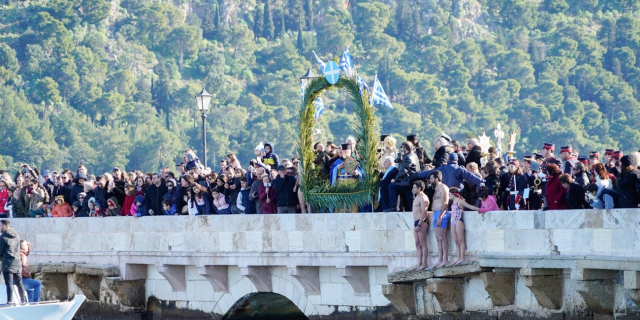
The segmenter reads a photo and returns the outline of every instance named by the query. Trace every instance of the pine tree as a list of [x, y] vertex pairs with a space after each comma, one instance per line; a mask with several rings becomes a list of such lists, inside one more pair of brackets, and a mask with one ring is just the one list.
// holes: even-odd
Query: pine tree
[[280, 29], [279, 36], [282, 37], [285, 35], [286, 31], [285, 21], [284, 12], [284, 8], [280, 10]]
[[202, 22], [202, 26], [203, 36], [206, 38], [211, 40], [211, 39], [216, 28], [215, 27], [215, 10], [212, 6], [206, 5], [205, 7], [204, 14]]
[[306, 0], [304, 4], [304, 10], [306, 18], [306, 24], [308, 29], [311, 30], [313, 27], [314, 14], [313, 11], [313, 0]]
[[270, 5], [271, 0], [265, 0], [264, 9], [264, 27], [263, 31], [264, 37], [268, 39], [269, 40], [274, 40], [275, 28], [272, 17]]
[[296, 47], [300, 55], [303, 55], [305, 51], [304, 48], [304, 42], [303, 35], [304, 37], [303, 30], [303, 25], [302, 20], [301, 18], [299, 23], [298, 30]]
[[263, 13], [263, 8], [262, 4], [257, 4], [255, 13], [254, 20], [253, 32], [256, 39], [262, 35], [263, 33], [264, 28]]
[[218, 5], [216, 1], [215, 15], [214, 22], [215, 29], [219, 31], [220, 29], [220, 8], [219, 3]]

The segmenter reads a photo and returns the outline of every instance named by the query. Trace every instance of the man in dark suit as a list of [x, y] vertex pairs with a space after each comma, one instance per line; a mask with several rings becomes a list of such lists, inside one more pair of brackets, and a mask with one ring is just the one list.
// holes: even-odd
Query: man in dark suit
[[394, 160], [392, 156], [387, 156], [384, 160], [383, 164], [385, 171], [381, 173], [380, 181], [379, 201], [379, 205], [376, 211], [381, 212], [388, 208], [389, 208], [389, 188], [388, 188], [391, 183], [391, 181], [395, 179], [398, 173], [398, 170], [396, 166], [394, 166]]

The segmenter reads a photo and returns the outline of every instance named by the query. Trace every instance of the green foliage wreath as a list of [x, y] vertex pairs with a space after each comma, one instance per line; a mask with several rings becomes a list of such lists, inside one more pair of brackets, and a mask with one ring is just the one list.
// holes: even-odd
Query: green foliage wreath
[[[311, 79], [305, 92], [300, 112], [298, 152], [302, 166], [300, 186], [306, 203], [311, 205], [314, 212], [326, 212], [330, 208], [341, 208], [371, 204], [377, 195], [379, 186], [379, 178], [377, 172], [377, 149], [378, 135], [375, 123], [375, 108], [369, 104], [369, 94], [366, 89], [361, 96], [356, 78], [342, 75], [337, 83], [332, 85], [323, 77]], [[312, 136], [313, 128], [317, 122], [314, 118], [315, 108], [311, 103], [325, 90], [334, 90], [336, 89], [346, 89], [355, 106], [354, 111], [359, 121], [356, 125], [357, 145], [358, 151], [361, 156], [361, 167], [365, 174], [364, 180], [331, 187], [328, 180], [319, 175], [320, 168], [314, 168], [314, 154]]]

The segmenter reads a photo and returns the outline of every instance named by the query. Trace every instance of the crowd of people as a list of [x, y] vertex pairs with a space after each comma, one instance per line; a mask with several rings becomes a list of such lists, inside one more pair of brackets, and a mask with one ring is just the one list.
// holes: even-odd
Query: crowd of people
[[[176, 215], [303, 213], [314, 210], [305, 204], [299, 185], [298, 175], [299, 159], [280, 159], [269, 142], [255, 147], [255, 156], [244, 169], [234, 153], [229, 153], [217, 172], [203, 166], [192, 149], [185, 149], [183, 161], [176, 165], [175, 171], [165, 167], [158, 173], [145, 173], [133, 170], [126, 172], [115, 166], [111, 172], [93, 175], [82, 164], [74, 171], [67, 169], [41, 172], [27, 164], [22, 164], [14, 176], [5, 171], [0, 172], [0, 218], [81, 217]], [[430, 178], [438, 172], [443, 185], [457, 190], [455, 198], [467, 204], [456, 208], [483, 212], [497, 210], [588, 209], [637, 208], [639, 201], [638, 184], [640, 153], [625, 154], [607, 148], [602, 158], [597, 150], [581, 157], [570, 146], [562, 147], [558, 158], [553, 144], [545, 143], [539, 152], [517, 159], [511, 155], [503, 159], [493, 147], [483, 151], [477, 139], [469, 139], [465, 145], [443, 134], [434, 141], [433, 157], [422, 146], [415, 135], [408, 135], [398, 151], [396, 138], [388, 135], [381, 136], [378, 152], [380, 183], [380, 191], [375, 203], [376, 211], [412, 211], [415, 195], [413, 181], [425, 182], [423, 190], [433, 207], [435, 188]], [[364, 179], [356, 138], [350, 138], [339, 146], [328, 140], [326, 144], [318, 142], [314, 145], [315, 158], [313, 162], [318, 172], [332, 185]], [[454, 202], [450, 201], [442, 210], [455, 211]]]
[[[494, 146], [484, 150], [475, 137], [462, 144], [443, 133], [434, 140], [433, 156], [422, 146], [414, 134], [408, 135], [398, 151], [396, 138], [388, 135], [381, 136], [378, 152], [380, 186], [375, 205], [375, 211], [395, 212], [412, 211], [418, 261], [415, 269], [428, 269], [426, 236], [430, 225], [437, 238], [439, 257], [434, 267], [449, 266], [446, 230], [450, 229], [459, 254], [453, 265], [464, 262], [465, 243], [464, 226], [464, 211], [476, 211], [481, 214], [499, 210], [541, 210], [639, 208], [640, 198], [640, 151], [627, 155], [608, 148], [602, 156], [597, 150], [582, 156], [570, 146], [561, 147], [558, 158], [554, 144], [544, 143], [540, 151], [518, 159], [511, 154], [503, 158]], [[245, 170], [233, 153], [228, 153], [217, 172], [203, 166], [192, 149], [184, 150], [183, 162], [176, 164], [175, 172], [166, 166], [158, 173], [145, 173], [134, 170], [126, 171], [114, 166], [111, 172], [94, 175], [82, 164], [76, 170], [42, 171], [23, 163], [13, 177], [6, 171], [0, 171], [0, 218], [85, 217], [179, 215], [306, 213], [314, 208], [305, 204], [298, 180], [299, 159], [280, 159], [271, 143], [260, 144], [254, 148], [255, 156]], [[314, 144], [314, 170], [332, 186], [365, 179], [365, 174], [361, 168], [364, 160], [358, 152], [357, 140], [351, 137], [338, 146], [331, 141]], [[25, 241], [20, 242], [9, 226], [9, 220], [3, 220], [0, 250], [3, 254], [3, 275], [6, 283], [24, 283], [31, 302], [39, 298], [40, 282], [30, 279], [27, 259], [29, 244]], [[357, 211], [363, 208], [341, 208], [330, 211]], [[22, 264], [14, 261], [19, 250]], [[13, 261], [4, 261], [5, 257], [14, 257]]]

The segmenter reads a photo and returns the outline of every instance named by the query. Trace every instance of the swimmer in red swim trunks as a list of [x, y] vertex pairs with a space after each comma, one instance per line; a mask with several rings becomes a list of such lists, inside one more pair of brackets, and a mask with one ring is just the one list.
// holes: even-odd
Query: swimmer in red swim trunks
[[433, 213], [434, 228], [438, 245], [439, 258], [437, 263], [434, 268], [442, 267], [449, 264], [448, 255], [448, 251], [447, 228], [451, 214], [447, 210], [449, 199], [449, 190], [447, 186], [442, 183], [442, 172], [435, 170], [430, 177], [430, 182], [435, 188], [435, 193], [433, 197], [432, 209]]

